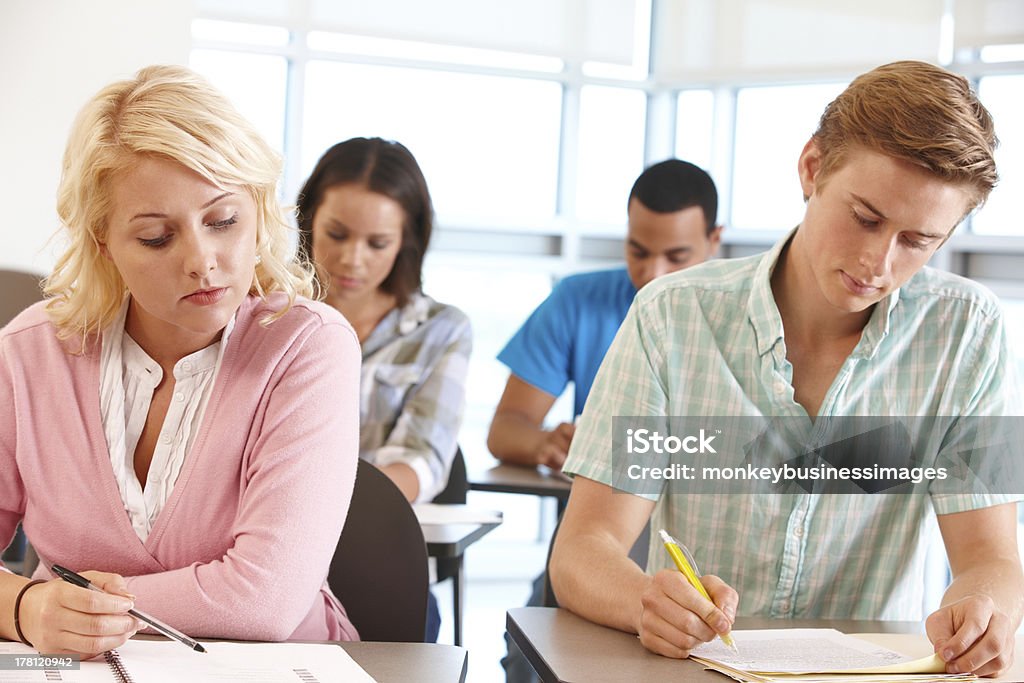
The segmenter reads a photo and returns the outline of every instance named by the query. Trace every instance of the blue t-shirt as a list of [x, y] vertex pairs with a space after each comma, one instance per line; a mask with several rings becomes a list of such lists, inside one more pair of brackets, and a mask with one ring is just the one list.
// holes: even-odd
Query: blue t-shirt
[[571, 275], [561, 280], [546, 299], [531, 315], [497, 356], [520, 379], [556, 397], [561, 394], [570, 380], [575, 384], [574, 415], [581, 414], [597, 371], [637, 292], [624, 268]]

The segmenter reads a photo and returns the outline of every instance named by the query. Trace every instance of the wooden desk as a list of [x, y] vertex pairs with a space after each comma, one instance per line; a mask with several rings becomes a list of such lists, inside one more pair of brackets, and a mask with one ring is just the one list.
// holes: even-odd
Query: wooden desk
[[365, 671], [379, 683], [405, 683], [412, 681], [427, 683], [465, 683], [468, 661], [467, 652], [464, 648], [448, 645], [429, 643], [348, 642], [339, 644]]
[[[716, 672], [706, 671], [698, 664], [690, 660], [676, 660], [660, 656], [647, 651], [636, 636], [591, 623], [563, 609], [532, 607], [508, 609], [506, 627], [509, 634], [545, 683], [594, 683], [627, 681], [686, 681], [690, 683], [727, 683], [731, 680]], [[781, 620], [742, 618], [737, 620], [737, 627], [745, 629], [791, 627], [796, 628], [833, 628], [848, 633], [919, 633], [923, 635], [923, 624], [918, 622], [831, 620]], [[1017, 635], [1017, 660], [1010, 674], [997, 679], [980, 679], [995, 682], [1024, 682], [1024, 636]]]
[[561, 518], [571, 490], [571, 481], [563, 475], [533, 467], [502, 463], [483, 471], [472, 473], [469, 477], [470, 490], [556, 497], [558, 506], [558, 517]]
[[500, 521], [474, 524], [423, 524], [422, 529], [429, 556], [437, 558], [448, 558], [456, 560], [453, 581], [453, 613], [454, 645], [462, 646], [462, 629], [464, 610], [462, 595], [464, 588], [464, 577], [463, 570], [465, 549], [500, 525]]

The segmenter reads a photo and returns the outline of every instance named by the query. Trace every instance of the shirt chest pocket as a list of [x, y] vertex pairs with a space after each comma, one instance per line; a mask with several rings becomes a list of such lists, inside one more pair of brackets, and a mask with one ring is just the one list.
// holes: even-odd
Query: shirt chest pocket
[[364, 398], [364, 405], [373, 407], [372, 412], [382, 416], [389, 413], [396, 414], [400, 411], [410, 390], [420, 382], [422, 374], [422, 369], [416, 366], [405, 364], [388, 364], [378, 366], [372, 374], [372, 381], [363, 389], [369, 393]]

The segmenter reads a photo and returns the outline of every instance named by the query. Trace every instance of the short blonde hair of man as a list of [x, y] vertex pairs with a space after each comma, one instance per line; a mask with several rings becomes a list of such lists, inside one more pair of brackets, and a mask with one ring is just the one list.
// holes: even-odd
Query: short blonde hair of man
[[195, 72], [180, 66], [151, 66], [142, 69], [132, 78], [107, 85], [85, 105], [74, 122], [64, 155], [56, 208], [69, 244], [46, 281], [47, 310], [62, 340], [80, 336], [83, 348], [88, 337], [102, 331], [114, 319], [128, 290], [113, 262], [102, 255], [100, 248], [106, 237], [108, 215], [111, 208], [110, 180], [116, 173], [131, 166], [136, 157], [150, 155], [173, 160], [195, 172], [219, 188], [230, 185], [241, 186], [252, 195], [257, 209], [256, 266], [250, 293], [263, 297], [272, 291], [286, 292], [289, 304], [264, 320], [266, 325], [284, 315], [297, 296], [313, 296], [317, 293], [311, 266], [296, 259], [289, 233], [293, 232], [277, 199], [276, 190], [283, 166], [282, 159], [221, 93]]
[[859, 146], [919, 165], [944, 180], [967, 189], [971, 198], [968, 213], [985, 201], [998, 180], [994, 152], [998, 144], [991, 115], [982, 104], [966, 79], [943, 68], [919, 61], [900, 61], [878, 67], [856, 78], [824, 111], [814, 136], [822, 155], [820, 177], [825, 179], [842, 165], [849, 150]]

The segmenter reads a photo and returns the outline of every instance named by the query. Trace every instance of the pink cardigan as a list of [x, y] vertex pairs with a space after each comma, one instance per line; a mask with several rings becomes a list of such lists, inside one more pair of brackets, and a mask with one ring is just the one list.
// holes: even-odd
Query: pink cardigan
[[250, 296], [241, 304], [200, 429], [169, 499], [145, 543], [136, 536], [125, 511], [112, 472], [99, 409], [99, 343], [95, 340], [83, 355], [73, 355], [62, 348], [40, 303], [31, 307], [0, 331], [0, 548], [7, 544], [20, 520], [40, 558], [39, 578], [51, 578], [48, 568], [53, 562], [77, 570], [95, 569], [123, 574], [139, 608], [193, 636], [276, 641], [288, 639], [357, 639], [358, 635], [325, 581], [351, 498], [358, 454], [358, 396], [360, 349], [355, 333], [341, 315], [327, 305], [300, 299], [282, 318], [264, 328], [258, 321], [286, 302], [278, 294], [266, 302]]

